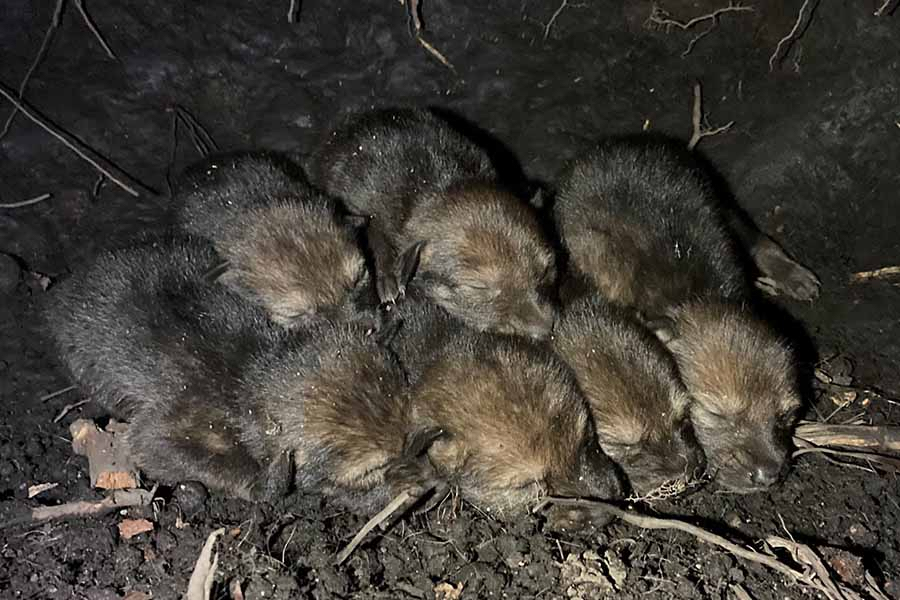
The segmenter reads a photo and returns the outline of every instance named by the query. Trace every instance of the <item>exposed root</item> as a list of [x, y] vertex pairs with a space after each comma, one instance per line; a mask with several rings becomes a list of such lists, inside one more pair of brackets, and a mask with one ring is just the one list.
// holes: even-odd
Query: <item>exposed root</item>
[[84, 0], [75, 0], [76, 7], [81, 15], [83, 20], [109, 57], [114, 60], [118, 60], [118, 58], [112, 50], [86, 10], [84, 6]]
[[[805, 0], [799, 11], [796, 21], [790, 32], [779, 41], [774, 52], [770, 57], [769, 62], [769, 68], [770, 72], [774, 71], [775, 65], [783, 59], [782, 50], [783, 46], [789, 47], [793, 41], [801, 36], [803, 31], [809, 24], [813, 12], [818, 4], [818, 0], [811, 2], [811, 0]], [[809, 6], [809, 12], [806, 11]], [[796, 65], [798, 69], [800, 65]]]
[[125, 191], [135, 197], [140, 197], [140, 193], [135, 189], [124, 182], [121, 178], [117, 177], [106, 167], [102, 166], [98, 160], [89, 155], [97, 153], [87, 148], [57, 127], [26, 104], [15, 97], [5, 85], [0, 84], [0, 94], [9, 101], [28, 118], [58, 140]]
[[11, 209], [23, 207], [39, 203], [52, 197], [52, 193], [46, 193], [18, 202], [0, 204], [0, 209]]
[[717, 135], [726, 132], [734, 125], [734, 120], [722, 126], [715, 128], [711, 128], [703, 122], [705, 121], [702, 108], [702, 90], [701, 85], [698, 81], [693, 88], [693, 99], [692, 122], [693, 132], [687, 146], [688, 150], [692, 151], [703, 138]]
[[812, 549], [803, 544], [775, 536], [769, 536], [765, 541], [768, 547], [788, 550], [794, 560], [803, 568], [796, 568], [781, 561], [771, 552], [763, 553], [738, 545], [723, 537], [684, 521], [646, 516], [632, 511], [627, 511], [607, 502], [582, 499], [548, 497], [532, 510], [535, 512], [550, 504], [591, 508], [613, 515], [630, 524], [644, 529], [657, 530], [677, 530], [688, 534], [703, 542], [720, 547], [738, 558], [766, 566], [796, 582], [808, 586], [821, 593], [830, 600], [859, 600], [860, 596], [855, 592], [835, 581]]
[[753, 12], [753, 7], [736, 4], [729, 2], [728, 6], [717, 9], [713, 12], [698, 16], [687, 21], [683, 21], [672, 17], [672, 15], [657, 5], [653, 3], [650, 15], [644, 25], [649, 26], [665, 27], [668, 33], [673, 27], [686, 31], [701, 23], [709, 21], [710, 23], [708, 27], [690, 40], [686, 49], [680, 56], [685, 57], [690, 54], [696, 44], [718, 26], [719, 18], [722, 14], [737, 12]]

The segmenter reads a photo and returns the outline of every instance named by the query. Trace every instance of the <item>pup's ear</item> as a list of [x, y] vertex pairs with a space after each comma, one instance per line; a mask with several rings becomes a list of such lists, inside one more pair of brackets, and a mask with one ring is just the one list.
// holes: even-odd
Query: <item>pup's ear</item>
[[341, 214], [341, 219], [343, 223], [352, 229], [362, 229], [368, 226], [371, 217], [349, 213]]
[[542, 210], [545, 206], [547, 202], [548, 194], [542, 187], [538, 187], [532, 194], [529, 199], [529, 204], [538, 210]]
[[427, 453], [432, 444], [438, 440], [450, 437], [450, 433], [439, 427], [423, 427], [409, 433], [404, 441], [403, 455], [409, 458], [417, 457]]
[[678, 335], [676, 324], [672, 318], [668, 317], [658, 317], [648, 320], [643, 320], [643, 324], [664, 344], [668, 346], [672, 342], [677, 339]]
[[418, 269], [422, 252], [426, 245], [426, 241], [419, 241], [405, 250], [398, 259], [394, 267], [395, 275], [400, 286], [405, 289], [414, 277]]
[[203, 275], [203, 279], [207, 282], [213, 282], [220, 281], [223, 283], [229, 283], [228, 278], [229, 276], [233, 277], [234, 273], [229, 271], [231, 266], [229, 261], [224, 260], [214, 265]]

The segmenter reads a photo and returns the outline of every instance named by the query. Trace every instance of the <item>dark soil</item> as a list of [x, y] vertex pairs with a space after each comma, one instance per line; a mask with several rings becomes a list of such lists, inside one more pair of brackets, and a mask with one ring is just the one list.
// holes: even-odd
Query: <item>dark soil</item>
[[[21, 114], [0, 144], [0, 203], [12, 203], [49, 191], [53, 198], [27, 207], [0, 210], [0, 486], [0, 522], [26, 507], [101, 497], [88, 486], [86, 461], [71, 452], [67, 426], [78, 416], [102, 416], [91, 402], [53, 423], [62, 407], [81, 399], [77, 390], [41, 402], [41, 396], [70, 385], [39, 325], [43, 275], [56, 280], [100, 251], [163, 229], [168, 175], [198, 157], [183, 127], [173, 152], [172, 106], [181, 105], [200, 121], [222, 149], [255, 147], [307, 153], [338, 114], [375, 105], [412, 104], [446, 107], [478, 125], [515, 155], [529, 179], [549, 183], [564, 161], [601, 136], [651, 129], [687, 140], [690, 135], [691, 85], [701, 79], [711, 125], [736, 121], [730, 132], [703, 140], [699, 148], [753, 219], [821, 277], [823, 294], [812, 305], [785, 301], [777, 307], [803, 324], [798, 342], [808, 363], [839, 353], [852, 361], [857, 383], [900, 397], [900, 289], [895, 280], [850, 284], [851, 273], [900, 264], [900, 111], [900, 14], [873, 17], [876, 0], [818, 2], [809, 25], [771, 73], [768, 59], [797, 16], [801, 0], [752, 2], [755, 11], [728, 14], [683, 57], [689, 42], [710, 23], [689, 31], [646, 28], [651, 6], [645, 0], [570, 2], [543, 37], [558, 2], [423, 0], [428, 39], [455, 65], [455, 73], [439, 63], [410, 37], [403, 8], [395, 0], [303, 1], [298, 24], [286, 23], [287, 2], [150, 2], [87, 2], [88, 9], [120, 60], [109, 60], [70, 2], [47, 55], [25, 94], [34, 107], [158, 194], [133, 198], [108, 181], [96, 189], [98, 173]], [[450, 500], [426, 516], [412, 517], [382, 536], [374, 535], [339, 569], [331, 563], [367, 516], [345, 513], [317, 497], [291, 497], [279, 506], [258, 506], [214, 496], [184, 525], [178, 495], [163, 491], [164, 503], [127, 513], [152, 519], [155, 531], [122, 541], [116, 527], [123, 514], [0, 529], [0, 596], [7, 598], [118, 598], [135, 589], [159, 598], [180, 598], [205, 537], [216, 527], [227, 528], [220, 551], [218, 599], [228, 597], [226, 583], [239, 576], [247, 598], [433, 598], [437, 583], [464, 584], [462, 598], [568, 597], [560, 566], [567, 554], [626, 576], [609, 597], [731, 598], [738, 583], [756, 599], [814, 596], [764, 568], [738, 560], [680, 533], [643, 531], [620, 524], [572, 536], [545, 531], [539, 517], [504, 524]], [[798, 459], [784, 485], [768, 494], [749, 496], [724, 495], [709, 486], [690, 496], [652, 507], [660, 513], [682, 516], [744, 543], [787, 532], [818, 548], [848, 549], [894, 595], [900, 581], [900, 489], [896, 477], [832, 464], [816, 454]], [[36, 54], [56, 2], [4, 0], [0, 24], [1, 82], [15, 88]], [[868, 423], [898, 423], [900, 412], [887, 399], [860, 400], [832, 417], [838, 422], [859, 413]], [[704, 0], [663, 0], [666, 10], [684, 20], [727, 3]], [[830, 398], [809, 392], [810, 416], [831, 414], [836, 407]], [[59, 486], [26, 500], [28, 486], [48, 481]], [[582, 587], [583, 598], [603, 595]]]

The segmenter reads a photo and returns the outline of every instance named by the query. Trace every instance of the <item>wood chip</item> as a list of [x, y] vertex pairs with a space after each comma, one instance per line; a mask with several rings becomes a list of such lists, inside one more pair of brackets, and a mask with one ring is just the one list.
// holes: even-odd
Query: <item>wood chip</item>
[[118, 524], [119, 534], [124, 539], [129, 539], [143, 533], [153, 531], [154, 527], [153, 523], [146, 519], [125, 519]]
[[33, 485], [28, 488], [28, 499], [32, 498], [44, 492], [52, 489], [58, 486], [58, 483], [47, 483], [37, 484]]
[[127, 446], [122, 440], [123, 425], [112, 420], [105, 430], [100, 430], [91, 420], [79, 419], [72, 423], [70, 428], [74, 453], [88, 457], [91, 484], [95, 487], [103, 489], [133, 489], [139, 486], [137, 471], [129, 457]]
[[445, 581], [434, 586], [433, 590], [435, 594], [435, 600], [459, 600], [465, 584], [461, 582], [455, 586]]

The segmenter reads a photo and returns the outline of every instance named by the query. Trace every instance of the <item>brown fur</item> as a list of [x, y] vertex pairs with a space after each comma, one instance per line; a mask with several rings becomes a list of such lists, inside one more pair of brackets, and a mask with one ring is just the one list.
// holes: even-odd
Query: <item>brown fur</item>
[[[257, 360], [251, 368], [252, 374], [247, 384], [261, 426], [251, 430], [260, 434], [247, 438], [252, 454], [270, 459], [285, 453], [293, 457], [297, 485], [304, 489], [316, 488], [332, 494], [353, 492], [363, 496], [352, 501], [372, 508], [399, 490], [386, 474], [402, 459], [409, 436], [413, 433], [404, 373], [388, 351], [381, 348], [359, 327], [329, 325], [310, 331], [290, 349]], [[427, 471], [427, 460], [420, 465]]]
[[469, 326], [479, 331], [492, 331], [545, 339], [551, 328], [555, 310], [547, 296], [555, 281], [554, 256], [532, 206], [504, 190], [486, 152], [430, 111], [394, 109], [356, 114], [330, 134], [320, 151], [314, 170], [318, 184], [331, 195], [342, 200], [351, 213], [371, 217], [368, 242], [376, 268], [378, 294], [383, 302], [393, 302], [405, 295], [405, 285], [397, 280], [395, 264], [399, 256], [417, 244], [424, 244], [416, 278], [411, 283]]
[[487, 335], [464, 334], [450, 341], [441, 354], [425, 371], [414, 391], [413, 414], [420, 425], [444, 429], [446, 436], [434, 442], [427, 454], [439, 473], [460, 485], [462, 494], [479, 507], [500, 515], [520, 512], [545, 493], [615, 499], [622, 491], [614, 466], [598, 448], [587, 408], [567, 368], [548, 351], [523, 340]]
[[598, 298], [581, 300], [563, 312], [552, 337], [553, 347], [572, 369], [591, 409], [601, 449], [622, 467], [637, 494], [645, 494], [672, 480], [690, 480], [704, 471], [704, 456], [693, 435], [688, 417], [690, 397], [679, 379], [674, 362], [660, 343], [636, 323]]
[[683, 380], [695, 399], [691, 409], [691, 416], [698, 439], [705, 449], [712, 470], [722, 485], [735, 491], [748, 492], [766, 488], [777, 480], [786, 466], [790, 442], [788, 430], [800, 405], [791, 351], [771, 329], [741, 306], [707, 301], [688, 303], [670, 312], [675, 324], [675, 335], [668, 344], [677, 361]]
[[414, 213], [404, 227], [403, 236], [406, 241], [427, 240], [420, 257], [419, 275], [423, 285], [435, 301], [452, 314], [477, 330], [523, 335], [539, 339], [546, 338], [556, 316], [548, 294], [555, 280], [555, 258], [547, 243], [535, 214], [518, 199], [492, 185], [472, 184], [454, 188], [444, 193], [422, 197], [421, 208]]
[[303, 326], [318, 318], [341, 320], [365, 316], [360, 308], [369, 301], [370, 281], [356, 226], [341, 213], [337, 203], [311, 187], [297, 168], [282, 159], [261, 153], [246, 153], [211, 157], [187, 170], [179, 184], [178, 226], [184, 231], [209, 239], [228, 265], [221, 279], [234, 289], [265, 307], [276, 322], [289, 329]]
[[[247, 219], [248, 224], [236, 237], [219, 244], [219, 249], [231, 265], [226, 280], [251, 291], [271, 313], [273, 320], [284, 326], [296, 326], [312, 315], [342, 318], [351, 316], [353, 308], [351, 300], [353, 294], [368, 278], [364, 258], [349, 231], [328, 215], [304, 205], [286, 202], [253, 210]], [[299, 230], [296, 223], [303, 223], [303, 229]]]

